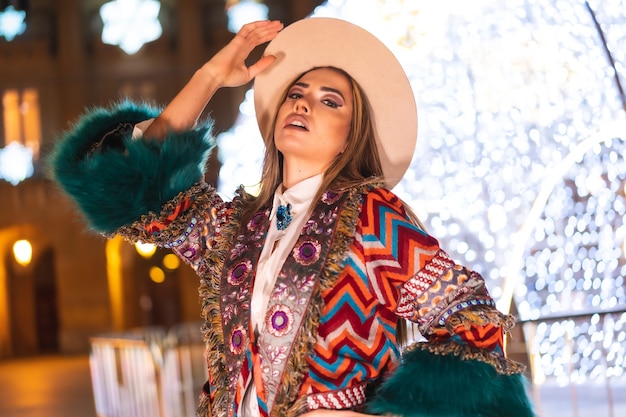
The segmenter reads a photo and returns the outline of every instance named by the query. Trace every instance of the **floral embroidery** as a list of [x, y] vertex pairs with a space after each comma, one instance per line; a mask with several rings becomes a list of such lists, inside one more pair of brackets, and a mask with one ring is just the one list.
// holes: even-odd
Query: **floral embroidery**
[[[231, 371], [228, 375], [228, 384], [229, 390], [233, 391], [236, 390], [237, 385], [239, 381], [239, 377], [237, 373], [238, 372], [232, 372], [232, 369]], [[241, 369], [243, 362], [242, 360], [237, 360], [233, 362], [233, 369]]]
[[264, 385], [265, 389], [269, 388], [269, 384], [274, 385], [276, 384], [276, 380], [280, 375], [280, 368], [276, 368], [273, 366], [279, 366], [286, 360], [289, 347], [285, 345], [276, 346], [268, 345], [264, 350], [264, 357], [266, 359], [261, 362], [261, 366], [263, 374]]
[[195, 248], [191, 245], [187, 247], [182, 251], [180, 253], [182, 256], [188, 259], [190, 259], [194, 258], [197, 252]]
[[330, 205], [336, 202], [337, 200], [341, 195], [341, 194], [330, 191], [326, 191], [322, 196], [322, 201], [327, 204]]
[[245, 347], [246, 343], [246, 332], [243, 326], [236, 326], [232, 331], [229, 340], [229, 348], [232, 353], [237, 355], [242, 353]]
[[298, 263], [304, 266], [310, 265], [314, 263], [319, 259], [321, 246], [317, 240], [307, 236], [300, 239], [293, 251], [293, 256]]
[[272, 364], [277, 365], [281, 363], [286, 357], [287, 347], [285, 346], [270, 346], [269, 345], [267, 358], [271, 361]]
[[249, 231], [254, 232], [249, 238], [252, 241], [257, 241], [263, 238], [266, 232], [265, 228], [263, 226], [265, 223], [265, 221], [269, 214], [267, 211], [263, 212], [256, 213], [248, 223], [247, 228]]
[[263, 223], [263, 220], [264, 222], [266, 216], [266, 212], [259, 212], [255, 214], [254, 215], [250, 221], [247, 226], [249, 230], [255, 230], [259, 228]]
[[244, 285], [228, 294], [222, 296], [223, 308], [222, 314], [225, 325], [228, 325], [232, 319], [238, 317], [240, 310], [248, 310], [250, 305], [249, 296], [249, 285]]
[[293, 279], [293, 280], [299, 293], [305, 293], [311, 290], [315, 283], [315, 275], [311, 275], [305, 276], [301, 278], [300, 277], [296, 275]]
[[239, 243], [235, 243], [230, 253], [230, 259], [233, 260], [239, 257], [248, 250], [248, 245], [246, 244]]
[[237, 265], [230, 269], [227, 275], [227, 281], [232, 285], [238, 286], [246, 279], [250, 272], [252, 268], [252, 266], [249, 260], [245, 260]]
[[[330, 210], [320, 213], [319, 218], [320, 228], [320, 232], [324, 232], [328, 234], [332, 232], [332, 225], [336, 220], [338, 216], [339, 212], [339, 207], [335, 207]], [[331, 227], [322, 231], [322, 228], [329, 226]]]
[[271, 334], [276, 337], [281, 337], [289, 333], [293, 327], [294, 317], [292, 311], [288, 306], [280, 304], [276, 304], [269, 309], [266, 315], [266, 327]]
[[279, 274], [276, 285], [272, 294], [272, 300], [292, 300], [296, 298], [290, 294], [290, 288], [284, 280], [286, 277], [283, 271]]

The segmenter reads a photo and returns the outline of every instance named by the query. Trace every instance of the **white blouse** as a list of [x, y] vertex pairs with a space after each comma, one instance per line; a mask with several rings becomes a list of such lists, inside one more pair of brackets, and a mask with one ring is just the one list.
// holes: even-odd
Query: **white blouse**
[[[323, 179], [323, 174], [319, 174], [302, 181], [283, 192], [283, 185], [279, 186], [274, 194], [273, 206], [270, 216], [270, 224], [265, 243], [259, 259], [250, 306], [251, 323], [255, 332], [261, 329], [270, 297], [277, 277], [287, 257], [294, 247], [306, 222], [309, 218], [313, 199], [318, 191]], [[259, 412], [253, 378], [250, 378], [240, 409], [241, 417], [259, 417]], [[276, 212], [280, 204], [281, 205], [291, 204], [292, 221], [285, 230], [278, 230], [277, 225]]]
[[[282, 184], [277, 188], [274, 196], [273, 207], [270, 216], [270, 224], [265, 243], [259, 259], [251, 301], [251, 323], [255, 332], [258, 332], [262, 325], [269, 300], [277, 277], [283, 264], [299, 238], [300, 232], [310, 215], [312, 200], [318, 191], [323, 179], [323, 174], [319, 174], [301, 181], [284, 192]], [[259, 417], [258, 403], [253, 378], [250, 378], [250, 382], [247, 387], [241, 404], [239, 416], [244, 417]], [[291, 211], [292, 219], [288, 227], [284, 230], [278, 230], [277, 225], [276, 213], [280, 204], [291, 204]], [[132, 135], [133, 139], [139, 139], [155, 119], [149, 119], [135, 125]]]

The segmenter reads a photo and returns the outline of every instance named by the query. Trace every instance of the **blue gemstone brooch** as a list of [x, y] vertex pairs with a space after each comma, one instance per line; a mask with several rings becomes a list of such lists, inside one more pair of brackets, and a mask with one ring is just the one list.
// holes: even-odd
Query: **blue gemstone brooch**
[[283, 205], [282, 204], [278, 206], [276, 215], [277, 223], [277, 229], [283, 231], [288, 227], [292, 220], [291, 208], [291, 204]]

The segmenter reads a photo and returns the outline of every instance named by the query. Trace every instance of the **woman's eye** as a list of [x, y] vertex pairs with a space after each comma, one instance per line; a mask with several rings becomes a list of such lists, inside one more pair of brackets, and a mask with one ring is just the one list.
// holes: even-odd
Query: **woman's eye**
[[324, 99], [322, 102], [326, 105], [332, 108], [336, 108], [339, 107], [339, 104], [333, 100], [329, 99]]
[[288, 98], [291, 99], [298, 99], [302, 97], [302, 94], [295, 92], [288, 94]]

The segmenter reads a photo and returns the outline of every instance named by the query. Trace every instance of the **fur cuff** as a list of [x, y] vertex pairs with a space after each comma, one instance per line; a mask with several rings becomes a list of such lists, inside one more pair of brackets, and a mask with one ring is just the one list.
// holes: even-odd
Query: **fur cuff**
[[205, 164], [214, 145], [214, 139], [211, 135], [212, 121], [207, 122], [187, 132], [169, 134], [162, 142], [143, 139], [132, 140], [132, 129], [122, 132], [119, 142], [122, 146], [108, 148], [99, 152], [90, 152], [96, 144], [122, 124], [134, 124], [157, 116], [161, 110], [148, 106], [125, 101], [114, 106], [110, 109], [93, 109], [83, 115], [72, 129], [61, 136], [48, 160], [51, 176], [77, 204], [92, 229], [100, 233], [108, 234], [139, 219], [141, 215], [151, 212], [158, 213], [163, 204], [202, 179]]
[[533, 417], [534, 415], [527, 393], [525, 379], [522, 374], [500, 374], [491, 364], [476, 360], [466, 360], [453, 354], [435, 354], [428, 349], [414, 348], [404, 353], [402, 364], [377, 390], [375, 395], [366, 406], [367, 412], [391, 416], [414, 417]]

